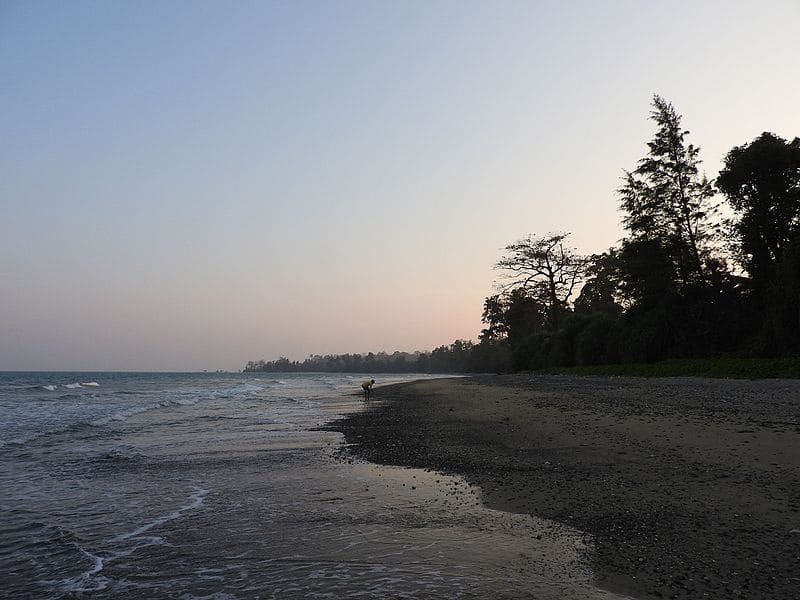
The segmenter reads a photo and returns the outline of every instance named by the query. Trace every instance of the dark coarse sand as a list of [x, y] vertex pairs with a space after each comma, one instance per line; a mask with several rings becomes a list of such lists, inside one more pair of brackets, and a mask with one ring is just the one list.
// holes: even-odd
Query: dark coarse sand
[[569, 524], [591, 535], [595, 545], [590, 558], [600, 587], [642, 598], [800, 599], [800, 382], [673, 379], [483, 376], [471, 378], [423, 381], [378, 389], [366, 409], [331, 425], [344, 434], [350, 451], [371, 462], [431, 469], [461, 475], [482, 489], [484, 503], [492, 508], [535, 515]]

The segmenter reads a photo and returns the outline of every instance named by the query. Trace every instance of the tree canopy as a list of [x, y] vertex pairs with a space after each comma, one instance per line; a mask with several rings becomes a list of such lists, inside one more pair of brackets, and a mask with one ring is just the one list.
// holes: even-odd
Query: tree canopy
[[501, 271], [502, 287], [504, 291], [525, 290], [525, 294], [540, 303], [546, 310], [548, 325], [553, 328], [558, 328], [562, 316], [569, 306], [569, 302], [584, 276], [587, 259], [565, 244], [570, 233], [549, 233], [543, 236], [535, 236], [531, 235], [505, 247], [505, 253], [496, 263], [495, 268]]

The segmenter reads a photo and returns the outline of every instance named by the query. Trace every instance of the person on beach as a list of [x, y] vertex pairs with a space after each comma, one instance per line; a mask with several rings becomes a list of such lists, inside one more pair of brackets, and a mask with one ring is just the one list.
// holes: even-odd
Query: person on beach
[[370, 398], [371, 392], [372, 387], [375, 382], [374, 378], [363, 382], [361, 386], [364, 392], [364, 399], [367, 400]]

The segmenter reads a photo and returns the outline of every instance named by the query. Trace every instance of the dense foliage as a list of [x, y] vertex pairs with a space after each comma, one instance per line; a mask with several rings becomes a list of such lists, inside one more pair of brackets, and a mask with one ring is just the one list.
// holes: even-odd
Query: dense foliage
[[[715, 356], [774, 357], [800, 354], [800, 137], [789, 142], [769, 132], [729, 152], [720, 176], [713, 183], [700, 173], [699, 148], [688, 141], [681, 117], [670, 103], [656, 95], [651, 116], [657, 128], [647, 153], [625, 177], [618, 192], [626, 235], [618, 246], [580, 261], [575, 253], [551, 252], [540, 259], [558, 267], [566, 258], [583, 266], [576, 278], [584, 283], [575, 301], [558, 301], [558, 320], [551, 318], [553, 300], [541, 295], [542, 280], [519, 281], [485, 300], [483, 319], [486, 326], [473, 353], [492, 356], [484, 370], [518, 370], [620, 363], [631, 364]], [[506, 275], [515, 276], [528, 262], [511, 246], [497, 265]], [[528, 245], [547, 247], [554, 234], [528, 238]], [[728, 219], [720, 218], [721, 199], [727, 202]], [[568, 237], [558, 233], [557, 240], [562, 246]], [[507, 352], [507, 361], [503, 366], [500, 350]]]
[[656, 128], [647, 153], [632, 171], [626, 171], [618, 194], [626, 235], [617, 247], [586, 257], [569, 247], [569, 233], [532, 234], [508, 246], [495, 266], [499, 271], [498, 293], [485, 298], [482, 320], [485, 326], [477, 344], [461, 340], [428, 353], [313, 356], [302, 362], [279, 361], [248, 363], [248, 370], [295, 371], [426, 372], [495, 372], [578, 367], [591, 365], [652, 363], [667, 360], [695, 360], [708, 357], [783, 357], [800, 355], [800, 137], [789, 142], [769, 132], [729, 152], [719, 175], [712, 183], [700, 170], [700, 148], [688, 142], [689, 134], [672, 104], [655, 95], [650, 116]]

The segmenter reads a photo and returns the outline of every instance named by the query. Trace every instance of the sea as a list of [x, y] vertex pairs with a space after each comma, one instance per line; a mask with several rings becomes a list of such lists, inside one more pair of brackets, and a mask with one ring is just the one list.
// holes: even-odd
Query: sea
[[0, 373], [0, 598], [178, 598], [183, 600], [265, 598], [616, 598], [593, 587], [585, 537], [556, 523], [484, 508], [479, 490], [457, 477], [428, 471], [365, 464], [349, 457], [341, 434], [324, 429], [326, 424], [364, 406], [359, 384], [367, 377], [376, 379], [373, 402], [380, 402], [382, 385], [430, 377], [426, 375], [224, 373]]

